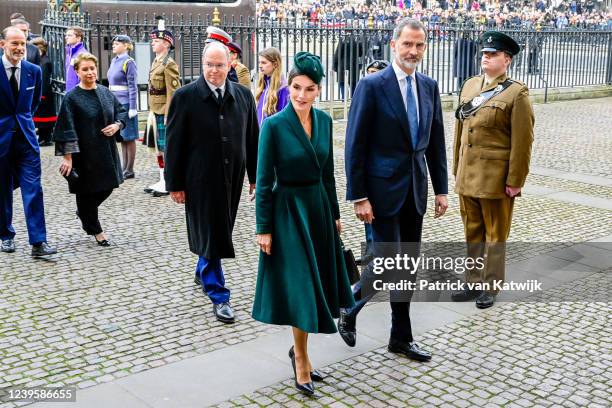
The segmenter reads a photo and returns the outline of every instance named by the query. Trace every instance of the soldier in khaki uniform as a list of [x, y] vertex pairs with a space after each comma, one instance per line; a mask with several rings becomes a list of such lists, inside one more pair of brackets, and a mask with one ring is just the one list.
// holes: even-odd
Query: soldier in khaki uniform
[[164, 163], [163, 157], [165, 146], [166, 127], [165, 122], [172, 95], [180, 86], [180, 78], [178, 66], [174, 60], [169, 56], [169, 51], [174, 48], [174, 38], [171, 32], [165, 29], [164, 19], [158, 18], [158, 28], [152, 31], [150, 35], [152, 48], [156, 56], [150, 68], [149, 83], [149, 97], [148, 102], [150, 111], [145, 136], [145, 144], [156, 148], [158, 164], [160, 169], [160, 181], [144, 189], [144, 191], [155, 196], [167, 195], [163, 173]]
[[466, 282], [489, 283], [490, 290], [464, 290], [453, 293], [452, 299], [456, 301], [476, 300], [476, 307], [485, 308], [493, 306], [497, 292], [494, 287], [493, 280], [503, 281], [505, 273], [505, 243], [509, 235], [515, 196], [519, 196], [528, 174], [533, 138], [534, 116], [526, 85], [507, 78], [507, 69], [520, 48], [512, 38], [500, 32], [490, 31], [482, 35], [482, 68], [484, 75], [473, 77], [467, 80], [460, 92], [455, 132], [453, 173], [456, 181], [455, 192], [459, 194], [461, 215], [463, 221], [469, 256], [474, 257], [487, 255], [484, 270], [471, 270], [466, 273]]

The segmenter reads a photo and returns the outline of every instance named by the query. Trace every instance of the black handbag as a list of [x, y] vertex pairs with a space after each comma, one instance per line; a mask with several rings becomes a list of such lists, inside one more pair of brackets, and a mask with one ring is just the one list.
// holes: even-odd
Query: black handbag
[[67, 176], [64, 176], [68, 183], [71, 188], [75, 187], [79, 179], [79, 178], [78, 174], [74, 168], [72, 168], [70, 172]]
[[356, 263], [354, 255], [351, 249], [346, 248], [342, 240], [341, 241], [341, 245], [344, 259], [346, 266], [349, 279], [351, 286], [360, 280], [360, 273]]

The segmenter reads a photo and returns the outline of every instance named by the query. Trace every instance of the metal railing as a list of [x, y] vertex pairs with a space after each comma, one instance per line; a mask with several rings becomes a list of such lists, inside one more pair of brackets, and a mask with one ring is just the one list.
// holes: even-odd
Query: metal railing
[[[282, 52], [284, 72], [291, 68], [293, 56], [300, 51], [309, 51], [321, 56], [326, 73], [322, 86], [321, 101], [346, 101], [365, 72], [367, 64], [376, 59], [391, 60], [390, 42], [392, 35], [392, 28], [374, 28], [320, 23], [315, 25], [275, 24], [261, 24], [254, 18], [222, 19], [221, 25], [243, 48], [243, 63], [251, 70], [254, 86], [257, 79], [257, 53], [267, 47], [276, 47]], [[568, 87], [603, 84], [612, 84], [612, 31], [550, 31], [506, 30], [521, 45], [521, 52], [514, 58], [510, 71], [510, 77], [524, 82], [532, 89], [551, 87]], [[103, 81], [112, 57], [111, 40], [118, 33], [128, 34], [137, 42], [144, 44], [148, 42], [148, 34], [155, 26], [153, 15], [82, 15], [47, 11], [43, 23], [43, 34], [48, 41], [50, 58], [54, 65], [54, 89], [60, 96], [63, 90], [64, 62], [64, 32], [70, 25], [80, 25], [86, 29], [86, 46], [100, 60], [99, 75]], [[428, 28], [427, 50], [418, 70], [437, 81], [442, 94], [456, 94], [463, 80], [480, 72], [479, 38], [483, 31], [479, 29], [436, 25]], [[206, 36], [206, 28], [211, 22], [211, 15], [166, 16], [166, 26], [175, 33], [176, 45], [173, 56], [179, 65], [183, 85], [200, 76], [201, 54]]]

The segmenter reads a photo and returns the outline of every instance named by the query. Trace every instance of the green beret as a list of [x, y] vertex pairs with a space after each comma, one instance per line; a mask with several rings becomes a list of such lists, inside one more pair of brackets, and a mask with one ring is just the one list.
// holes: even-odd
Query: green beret
[[514, 56], [520, 52], [520, 47], [516, 41], [509, 36], [503, 33], [496, 31], [488, 31], [483, 34], [481, 38], [482, 49], [480, 50], [483, 52], [490, 52], [501, 51], [506, 52]]
[[323, 66], [322, 66], [320, 57], [315, 55], [311, 53], [302, 51], [298, 53], [294, 56], [294, 69], [300, 73], [307, 76], [314, 82], [319, 85], [323, 77], [325, 76]]

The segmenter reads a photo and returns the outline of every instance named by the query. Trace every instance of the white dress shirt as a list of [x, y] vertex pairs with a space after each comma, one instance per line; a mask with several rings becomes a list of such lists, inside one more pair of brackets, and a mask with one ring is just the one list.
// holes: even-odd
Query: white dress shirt
[[[11, 68], [15, 66], [8, 60], [5, 54], [3, 54], [2, 57], [2, 62], [9, 82], [12, 75], [12, 70]], [[19, 89], [20, 85], [21, 65], [21, 59], [16, 66], [17, 70], [15, 71], [15, 75]]]
[[206, 79], [205, 81], [211, 90], [214, 96], [217, 97], [217, 94], [216, 89], [221, 89], [221, 96], [223, 99], [223, 97], [225, 93], [225, 81], [222, 86], [216, 86], [208, 81]]
[[[406, 98], [406, 93], [407, 81], [406, 77], [408, 76], [397, 64], [395, 60], [393, 60], [392, 65], [394, 71], [397, 79], [402, 96], [402, 100], [404, 104], [404, 111], [407, 111]], [[416, 102], [417, 118], [417, 124], [419, 121], [419, 103], [417, 87], [416, 80], [416, 70], [411, 74], [412, 82], [412, 91], [414, 98]]]

